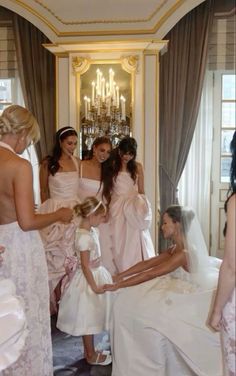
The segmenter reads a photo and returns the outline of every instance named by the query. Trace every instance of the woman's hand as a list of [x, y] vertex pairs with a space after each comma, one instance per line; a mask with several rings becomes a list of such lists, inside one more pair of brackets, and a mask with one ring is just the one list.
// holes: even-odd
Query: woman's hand
[[5, 249], [5, 247], [0, 245], [0, 266], [1, 266], [3, 259], [1, 255], [4, 251]]
[[72, 220], [73, 216], [73, 209], [67, 208], [61, 207], [63, 208], [58, 209], [57, 212], [59, 218], [58, 219], [58, 220], [63, 222], [68, 223]]
[[115, 284], [107, 284], [103, 285], [104, 291], [115, 291], [119, 288], [119, 284], [117, 283], [113, 283]]
[[104, 286], [96, 286], [98, 287], [94, 287], [93, 290], [96, 294], [103, 294], [105, 291]]
[[222, 317], [221, 313], [215, 312], [213, 312], [210, 317], [209, 321], [209, 325], [212, 329], [216, 331], [220, 331], [221, 329], [221, 323]]

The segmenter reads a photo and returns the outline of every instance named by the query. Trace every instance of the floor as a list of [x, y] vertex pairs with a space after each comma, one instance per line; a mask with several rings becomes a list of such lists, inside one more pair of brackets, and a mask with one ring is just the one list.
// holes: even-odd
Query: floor
[[[89, 366], [83, 357], [83, 348], [82, 341], [81, 337], [74, 337], [61, 332], [56, 328], [56, 317], [53, 316], [51, 321], [52, 327], [53, 358], [54, 370], [54, 376], [111, 376], [111, 372], [112, 368], [111, 365], [105, 366]], [[95, 337], [95, 345], [97, 349], [102, 350], [110, 350], [109, 338], [107, 333], [101, 333]]]

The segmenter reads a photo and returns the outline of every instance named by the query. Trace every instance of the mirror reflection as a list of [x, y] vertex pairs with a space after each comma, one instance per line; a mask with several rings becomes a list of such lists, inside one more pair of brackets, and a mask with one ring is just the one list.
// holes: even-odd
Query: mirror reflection
[[81, 114], [80, 112], [81, 121], [82, 158], [85, 159], [90, 149], [95, 138], [101, 136], [108, 136], [111, 140], [114, 148], [123, 137], [131, 134], [131, 93], [132, 89], [131, 80], [131, 75], [123, 70], [120, 64], [92, 64], [87, 72], [81, 76], [81, 90], [80, 94], [81, 102]]

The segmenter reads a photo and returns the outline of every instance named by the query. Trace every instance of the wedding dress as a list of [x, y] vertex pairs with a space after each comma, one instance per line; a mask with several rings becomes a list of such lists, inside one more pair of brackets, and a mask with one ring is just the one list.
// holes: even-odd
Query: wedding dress
[[220, 340], [219, 334], [211, 331], [206, 324], [213, 294], [217, 284], [219, 270], [210, 262], [199, 226], [190, 226], [185, 224], [187, 229], [186, 242], [190, 272], [185, 271], [182, 267], [173, 272], [138, 285], [119, 290], [113, 307], [111, 337], [113, 360], [112, 376], [158, 376], [223, 376]]
[[16, 296], [16, 289], [14, 284], [11, 279], [4, 279], [6, 278], [0, 280], [0, 350], [0, 372], [8, 367], [18, 359], [25, 344], [25, 341], [28, 334], [26, 319], [24, 311], [24, 304], [21, 298]]

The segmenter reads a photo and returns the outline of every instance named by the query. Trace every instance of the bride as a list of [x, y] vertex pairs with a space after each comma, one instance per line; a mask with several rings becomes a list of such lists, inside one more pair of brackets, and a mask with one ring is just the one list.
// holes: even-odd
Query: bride
[[162, 229], [164, 237], [173, 241], [173, 245], [158, 256], [141, 262], [114, 277], [114, 284], [105, 286], [108, 291], [128, 287], [119, 291], [113, 310], [111, 335], [112, 339], [113, 361], [113, 367], [112, 376], [141, 376], [145, 375], [152, 376], [222, 376], [220, 342], [219, 335], [210, 331], [206, 325], [207, 318], [213, 293], [216, 287], [218, 275], [218, 268], [211, 265], [211, 259], [208, 254], [200, 227], [192, 210], [175, 205], [168, 208], [164, 214]]

